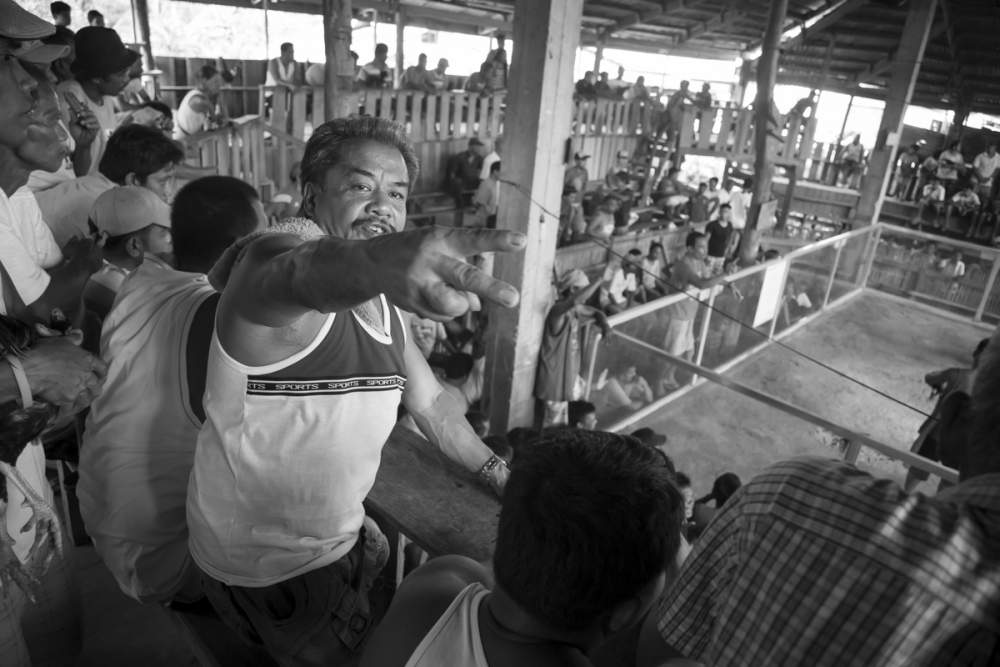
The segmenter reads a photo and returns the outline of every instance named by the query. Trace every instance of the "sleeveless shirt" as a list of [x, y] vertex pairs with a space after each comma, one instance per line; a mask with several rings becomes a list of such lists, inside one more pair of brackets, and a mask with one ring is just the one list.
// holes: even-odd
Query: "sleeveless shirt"
[[206, 420], [199, 434], [187, 500], [189, 545], [193, 559], [203, 571], [225, 584], [250, 587], [268, 586], [335, 562], [352, 549], [365, 516], [362, 502], [374, 484], [383, 446], [393, 428], [406, 379], [404, 356], [405, 330], [400, 313], [381, 296], [383, 331], [377, 331], [349, 311], [329, 315], [314, 340], [301, 351], [280, 362], [258, 367], [243, 365], [225, 353], [215, 331], [210, 347], [204, 404]]
[[478, 583], [473, 583], [463, 589], [423, 639], [407, 661], [404, 667], [439, 667], [443, 665], [450, 665], [466, 667], [489, 667], [483, 648], [478, 621], [478, 612], [481, 602], [490, 591]]

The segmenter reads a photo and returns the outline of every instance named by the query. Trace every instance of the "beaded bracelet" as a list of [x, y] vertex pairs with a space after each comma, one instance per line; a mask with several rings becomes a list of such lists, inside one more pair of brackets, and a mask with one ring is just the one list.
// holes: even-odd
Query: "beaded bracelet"
[[496, 455], [491, 455], [476, 474], [498, 493], [502, 490], [504, 484], [509, 473], [509, 469], [506, 462]]

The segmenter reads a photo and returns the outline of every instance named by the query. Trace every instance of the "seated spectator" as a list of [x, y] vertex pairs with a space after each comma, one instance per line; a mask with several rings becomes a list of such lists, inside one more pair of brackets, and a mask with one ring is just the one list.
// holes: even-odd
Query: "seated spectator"
[[610, 412], [635, 411], [654, 401], [654, 395], [647, 381], [638, 373], [635, 365], [626, 363], [621, 365], [613, 374], [609, 374], [607, 368], [601, 373], [596, 383], [596, 390], [591, 392], [591, 397], [598, 409], [603, 412]]
[[580, 397], [583, 383], [580, 373], [582, 363], [580, 338], [582, 326], [594, 322], [606, 337], [609, 333], [607, 320], [602, 311], [585, 304], [601, 285], [600, 280], [591, 283], [581, 270], [575, 269], [563, 277], [557, 286], [556, 299], [546, 316], [539, 354], [534, 396], [544, 403], [543, 427], [571, 423], [567, 412], [569, 402]]
[[922, 190], [918, 202], [918, 211], [914, 223], [918, 229], [925, 223], [937, 229], [941, 226], [939, 218], [946, 198], [946, 190], [936, 175], [931, 175]]
[[62, 244], [74, 237], [86, 237], [89, 233], [87, 217], [98, 196], [116, 185], [137, 185], [151, 190], [167, 203], [172, 199], [175, 169], [183, 158], [183, 152], [176, 144], [157, 130], [139, 125], [127, 125], [117, 130], [108, 141], [105, 153], [101, 160], [99, 172], [65, 182], [35, 195], [44, 220], [51, 230], [57, 242]]
[[468, 142], [466, 150], [449, 157], [446, 166], [446, 192], [452, 196], [455, 205], [460, 215], [464, 207], [471, 204], [471, 195], [465, 193], [469, 191], [474, 191], [478, 188], [485, 149], [483, 142], [476, 137], [471, 137]]
[[627, 270], [627, 264], [640, 261], [641, 252], [633, 248], [629, 253], [628, 258], [624, 261], [613, 255], [608, 261], [602, 275], [602, 283], [599, 295], [599, 304], [606, 314], [611, 315], [622, 311], [631, 306], [632, 299], [637, 291], [638, 287], [634, 273]]
[[418, 64], [407, 68], [402, 76], [401, 85], [402, 89], [421, 91], [425, 92], [435, 90], [428, 80], [427, 59], [427, 55], [422, 53], [418, 57]]
[[961, 141], [955, 140], [949, 144], [947, 148], [940, 153], [937, 159], [937, 166], [936, 175], [938, 179], [944, 187], [946, 192], [946, 196], [952, 195], [957, 187], [960, 171], [964, 169], [965, 163], [964, 157], [961, 151]]
[[618, 195], [612, 194], [607, 194], [603, 198], [597, 210], [587, 226], [587, 233], [590, 237], [605, 241], [610, 240], [614, 232], [615, 226], [615, 214], [620, 209], [622, 201]]
[[977, 180], [973, 177], [966, 181], [965, 185], [954, 194], [951, 199], [951, 203], [956, 213], [960, 216], [964, 217], [979, 211], [981, 204], [980, 200], [976, 192], [978, 185]]
[[675, 167], [670, 167], [667, 176], [657, 185], [653, 195], [655, 205], [663, 208], [669, 218], [677, 218], [683, 206], [688, 204], [695, 191], [681, 181], [680, 170]]
[[666, 255], [662, 243], [655, 241], [650, 244], [649, 252], [647, 256], [643, 258], [641, 266], [641, 277], [642, 287], [646, 294], [647, 300], [665, 295], [668, 290], [663, 279], [667, 264]]
[[473, 73], [467, 78], [464, 87], [464, 91], [472, 93], [481, 93], [485, 91], [486, 87], [486, 82], [491, 66], [487, 63], [483, 63], [479, 71]]
[[378, 43], [375, 48], [374, 59], [360, 68], [357, 74], [356, 79], [363, 88], [378, 88], [391, 87], [392, 83], [392, 78], [387, 61], [388, 53], [388, 46], [383, 43]]
[[[692, 513], [692, 525], [687, 536], [689, 540], [693, 541], [706, 529], [712, 519], [728, 500], [742, 485], [740, 478], [734, 473], [728, 472], [716, 478], [713, 484], [711, 492], [694, 502]], [[708, 504], [714, 502], [714, 507]]]
[[596, 76], [593, 71], [587, 71], [583, 79], [576, 82], [574, 91], [574, 95], [577, 99], [584, 100], [593, 100], [597, 98], [596, 81]]
[[90, 222], [103, 241], [103, 267], [90, 278], [84, 293], [86, 306], [103, 320], [109, 311], [116, 295], [125, 279], [149, 256], [170, 264], [173, 260], [170, 207], [148, 189], [136, 186], [119, 186], [105, 192], [98, 197], [90, 214]]
[[501, 161], [495, 161], [490, 165], [488, 177], [480, 183], [472, 199], [474, 210], [469, 226], [476, 227], [496, 228], [499, 203]]
[[596, 414], [596, 408], [594, 404], [583, 400], [568, 401], [568, 425], [573, 428], [588, 430], [597, 430], [598, 422]]
[[646, 621], [639, 641], [637, 665], [647, 667], [681, 657], [708, 665], [910, 665], [916, 667], [993, 664], [1000, 648], [995, 611], [1000, 605], [1000, 509], [997, 499], [1000, 482], [1000, 334], [994, 334], [983, 354], [973, 382], [967, 436], [957, 439], [960, 483], [935, 495], [906, 492], [890, 479], [872, 477], [851, 464], [828, 458], [801, 458], [775, 464], [743, 486], [720, 510], [685, 561], [676, 581]]
[[143, 602], [193, 601], [201, 596], [198, 575], [188, 554], [185, 502], [197, 435], [204, 418], [202, 396], [205, 386], [206, 363], [218, 296], [204, 276], [234, 241], [265, 226], [264, 211], [252, 187], [231, 177], [210, 177], [189, 183], [178, 193], [171, 217], [177, 270], [154, 258], [143, 261], [123, 284], [117, 302], [105, 322], [100, 353], [110, 364], [108, 380], [88, 416], [81, 453], [78, 492], [83, 519], [99, 554], [126, 595]]
[[441, 58], [438, 62], [436, 68], [427, 73], [427, 80], [429, 92], [439, 92], [448, 89], [448, 76], [446, 72], [450, 62], [446, 58]]
[[387, 614], [375, 632], [362, 661], [362, 667], [436, 667], [444, 665], [584, 665], [592, 648], [639, 622], [658, 597], [680, 557], [680, 498], [668, 472], [654, 452], [632, 438], [605, 433], [563, 429], [544, 434], [537, 445], [520, 452], [503, 497], [492, 568], [457, 555], [435, 559], [412, 573], [400, 587]]
[[195, 88], [187, 92], [179, 104], [174, 125], [173, 139], [182, 140], [218, 126], [227, 120], [228, 114], [221, 93], [224, 81], [216, 68], [210, 65], [205, 65], [198, 70]]
[[83, 106], [93, 114], [101, 129], [90, 145], [89, 175], [96, 173], [110, 136], [117, 126], [115, 111], [115, 97], [129, 84], [131, 67], [139, 60], [139, 53], [125, 48], [117, 32], [111, 29], [100, 27], [84, 27], [75, 34], [74, 57], [71, 69], [75, 79], [60, 83], [57, 88], [66, 101], [63, 109], [64, 120], [68, 126], [76, 122], [76, 110]]

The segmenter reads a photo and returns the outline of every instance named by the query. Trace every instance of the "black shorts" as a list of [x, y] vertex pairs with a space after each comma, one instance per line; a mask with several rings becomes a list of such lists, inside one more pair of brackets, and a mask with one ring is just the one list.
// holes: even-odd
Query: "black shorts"
[[326, 566], [269, 586], [256, 588], [227, 585], [202, 572], [205, 594], [220, 617], [248, 644], [265, 648], [272, 656], [295, 656], [308, 649], [310, 653], [320, 653], [331, 660], [350, 656], [358, 651], [378, 617], [374, 619], [368, 593], [388, 557], [388, 544], [385, 537], [377, 529], [368, 531], [362, 528], [356, 543], [347, 555]]

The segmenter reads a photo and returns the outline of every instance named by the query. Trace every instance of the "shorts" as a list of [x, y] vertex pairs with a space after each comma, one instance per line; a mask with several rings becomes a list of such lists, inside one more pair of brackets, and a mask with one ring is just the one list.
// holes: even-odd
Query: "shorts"
[[665, 350], [670, 354], [676, 356], [681, 356], [694, 348], [694, 319], [684, 320], [672, 318], [669, 322], [664, 343]]
[[338, 664], [359, 653], [372, 628], [379, 619], [373, 615], [368, 593], [388, 558], [388, 541], [372, 520], [366, 517], [355, 544], [349, 553], [331, 564], [272, 585], [258, 588], [229, 586], [202, 572], [202, 583], [206, 597], [224, 622], [251, 646], [261, 646], [280, 662], [282, 657], [299, 655], [308, 652], [311, 658], [319, 653], [327, 664]]

